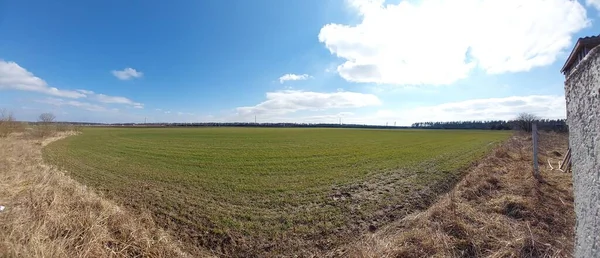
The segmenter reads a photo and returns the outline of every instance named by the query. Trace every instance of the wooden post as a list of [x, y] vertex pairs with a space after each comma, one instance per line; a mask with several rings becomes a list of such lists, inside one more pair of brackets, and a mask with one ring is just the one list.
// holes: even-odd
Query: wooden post
[[533, 173], [534, 177], [539, 181], [541, 181], [541, 178], [539, 170], [538, 159], [538, 134], [537, 125], [536, 123], [532, 123], [532, 132], [533, 152], [533, 169], [534, 167]]
[[559, 169], [564, 172], [567, 172], [566, 167], [568, 162], [569, 163], [570, 163], [571, 153], [571, 149], [569, 148], [563, 159], [560, 164]]

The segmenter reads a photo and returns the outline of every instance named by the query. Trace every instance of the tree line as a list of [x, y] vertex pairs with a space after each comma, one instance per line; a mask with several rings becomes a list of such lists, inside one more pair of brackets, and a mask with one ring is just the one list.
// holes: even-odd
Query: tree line
[[522, 130], [527, 132], [531, 132], [531, 127], [533, 123], [537, 124], [538, 130], [547, 131], [566, 132], [569, 130], [565, 119], [541, 119], [529, 114], [522, 113], [515, 120], [502, 120], [480, 121], [461, 121], [439, 122], [423, 122], [413, 123], [411, 127], [413, 128], [428, 129], [468, 129], [491, 130]]
[[[38, 121], [27, 123], [45, 135], [45, 132], [72, 130], [78, 130], [82, 126], [137, 127], [244, 127], [283, 127], [328, 128], [354, 128], [377, 129], [459, 129], [467, 130], [469, 129], [482, 130], [519, 130], [531, 132], [533, 123], [537, 124], [538, 129], [542, 131], [568, 132], [568, 127], [565, 119], [542, 119], [532, 114], [526, 113], [522, 113], [512, 120], [468, 121], [426, 122], [420, 122], [414, 123], [410, 126], [399, 126], [333, 123], [263, 123], [241, 122], [212, 122], [190, 123], [105, 123], [83, 122], [59, 122], [55, 121], [56, 117], [51, 113], [44, 113], [39, 116]], [[11, 113], [5, 110], [0, 110], [0, 137], [6, 136], [13, 132], [24, 131], [25, 127], [25, 123], [17, 121]]]
[[384, 129], [408, 129], [412, 127], [408, 126], [391, 126], [377, 125], [355, 124], [324, 123], [264, 123], [242, 122], [204, 122], [200, 123], [124, 123], [102, 124], [102, 125], [130, 127], [276, 127], [317, 128], [361, 128]]
[[[568, 128], [566, 123], [566, 119], [542, 119], [534, 115], [527, 113], [522, 113], [512, 120], [469, 121], [426, 122], [420, 122], [414, 123], [410, 126], [399, 126], [332, 123], [264, 123], [242, 122], [210, 122], [188, 123], [101, 123], [79, 122], [56, 122], [54, 114], [48, 113], [43, 113], [39, 118], [37, 122], [29, 123], [33, 125], [46, 126], [50, 124], [57, 126], [100, 126], [123, 127], [218, 127], [222, 126], [227, 127], [286, 127], [329, 128], [359, 128], [382, 129], [463, 129], [490, 130], [522, 130], [530, 133], [532, 123], [536, 123], [539, 130], [546, 131], [567, 132]], [[5, 116], [3, 111], [0, 115], [0, 125], [8, 123], [3, 120], [10, 121], [14, 120], [11, 114]]]
[[285, 127], [308, 128], [347, 128], [392, 129], [463, 129], [490, 130], [521, 130], [531, 132], [531, 123], [535, 122], [540, 130], [546, 131], [567, 132], [568, 130], [565, 119], [536, 119], [532, 120], [521, 120], [517, 119], [513, 120], [469, 121], [433, 122], [422, 122], [414, 123], [410, 126], [392, 126], [376, 125], [354, 124], [324, 123], [263, 123], [241, 122], [214, 122], [192, 123], [126, 123], [104, 124], [97, 124], [95, 125], [131, 127], [231, 127]]
[[435, 129], [469, 129], [492, 130], [513, 130], [513, 124], [511, 124], [511, 121], [495, 120], [493, 121], [460, 121], [438, 122], [418, 122], [411, 125], [412, 128]]

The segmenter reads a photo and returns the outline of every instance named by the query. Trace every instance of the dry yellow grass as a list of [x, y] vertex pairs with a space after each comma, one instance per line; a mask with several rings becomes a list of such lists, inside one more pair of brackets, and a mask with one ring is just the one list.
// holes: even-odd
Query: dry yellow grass
[[25, 129], [24, 123], [22, 122], [17, 122], [13, 114], [9, 111], [5, 109], [0, 109], [0, 138], [6, 137], [13, 133], [23, 132]]
[[[51, 141], [70, 135], [62, 132], [59, 136], [43, 139], [35, 139], [14, 134], [6, 138], [0, 138], [0, 205], [7, 206], [0, 214], [0, 257], [186, 257], [190, 256], [182, 250], [180, 243], [156, 226], [148, 213], [127, 211], [97, 195], [55, 168], [45, 165], [42, 160], [41, 147]], [[209, 252], [194, 249], [194, 256], [209, 256]]]
[[561, 155], [567, 152], [567, 136], [553, 133], [540, 135], [540, 165], [542, 176], [548, 183], [539, 184], [532, 176], [531, 137], [524, 135], [514, 136], [503, 145], [495, 149], [492, 154], [479, 162], [451, 192], [443, 196], [433, 205], [424, 211], [412, 214], [372, 234], [365, 235], [355, 242], [330, 253], [329, 256], [357, 257], [572, 257], [575, 220], [571, 174], [549, 170], [548, 159], [556, 165]]

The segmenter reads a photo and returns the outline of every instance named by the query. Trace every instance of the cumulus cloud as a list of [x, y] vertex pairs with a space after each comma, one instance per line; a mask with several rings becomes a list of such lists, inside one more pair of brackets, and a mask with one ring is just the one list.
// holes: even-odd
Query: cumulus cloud
[[399, 121], [406, 126], [416, 122], [441, 121], [489, 120], [507, 120], [514, 119], [519, 113], [524, 112], [531, 113], [543, 118], [561, 119], [566, 117], [566, 106], [564, 96], [542, 95], [532, 95], [528, 96], [515, 96], [499, 98], [476, 99], [458, 102], [453, 102], [430, 106], [419, 107], [401, 110], [381, 110], [372, 116], [374, 118], [369, 120], [380, 124], [386, 121]]
[[129, 105], [135, 108], [143, 108], [143, 104], [135, 102], [125, 97], [119, 96], [111, 96], [103, 94], [99, 94], [92, 91], [86, 90], [77, 90], [78, 92], [85, 93], [88, 98], [95, 101], [108, 104], [122, 104]]
[[92, 91], [80, 89], [76, 90], [79, 92], [87, 95], [88, 94], [94, 94], [94, 92]]
[[134, 102], [133, 101], [125, 97], [119, 96], [111, 96], [103, 94], [96, 94], [92, 95], [92, 97], [99, 102], [105, 103], [124, 104], [135, 106], [140, 105], [142, 104]]
[[[67, 98], [86, 99], [108, 104], [124, 104], [129, 105], [135, 108], [143, 108], [143, 104], [131, 100], [125, 97], [115, 96], [110, 96], [103, 94], [99, 94], [92, 91], [82, 89], [74, 90], [63, 90], [49, 86], [45, 81], [14, 62], [0, 60], [0, 90], [6, 89], [15, 90], [27, 91], [40, 93], [57, 97]], [[79, 101], [67, 101], [57, 98], [49, 98], [39, 102], [55, 105], [79, 107], [92, 111], [100, 111], [105, 108], [97, 105]]]
[[[316, 115], [303, 117], [299, 119], [295, 119], [299, 120], [303, 122], [314, 123], [337, 123], [342, 122], [342, 123], [346, 122], [345, 118], [354, 116], [354, 112], [340, 112], [336, 114]], [[293, 117], [287, 121], [285, 122], [295, 122]]]
[[113, 70], [112, 73], [114, 76], [121, 80], [128, 80], [134, 78], [141, 78], [143, 75], [143, 73], [136, 70], [137, 69], [129, 68], [125, 68], [125, 69], [118, 71], [120, 70]]
[[279, 78], [280, 83], [285, 83], [283, 82], [289, 81], [306, 80], [311, 78], [313, 77], [307, 74], [299, 74], [301, 75], [295, 74], [285, 74]]
[[95, 112], [103, 111], [107, 111], [108, 109], [102, 106], [86, 102], [77, 101], [73, 100], [67, 100], [56, 98], [47, 98], [45, 99], [35, 101], [37, 102], [47, 104], [55, 106], [71, 106], [83, 109], [90, 111], [97, 111]]
[[254, 106], [236, 108], [239, 115], [274, 114], [283, 114], [290, 113], [302, 110], [321, 110], [337, 108], [355, 108], [360, 107], [381, 105], [381, 102], [376, 95], [352, 92], [341, 92], [325, 93], [291, 90], [284, 90], [286, 91], [268, 92], [266, 95], [267, 100]]
[[600, 10], [600, 0], [586, 0], [586, 4], [589, 6], [592, 6], [597, 9]]
[[[572, 35], [590, 25], [585, 9], [578, 1], [564, 0], [533, 0], [529, 1], [513, 0], [500, 1], [480, 0], [451, 1], [447, 0], [402, 1], [398, 4], [384, 5], [384, 0], [348, 0], [349, 5], [360, 15], [361, 21], [356, 25], [332, 24], [324, 25], [319, 34], [319, 39], [331, 53], [347, 61], [337, 67], [338, 74], [349, 82], [360, 82], [411, 85], [427, 84], [438, 85], [450, 84], [467, 76], [476, 66], [490, 74], [525, 71], [532, 68], [552, 64], [560, 53], [571, 47]], [[588, 0], [588, 4], [597, 4], [598, 0]]]
[[[415, 122], [446, 121], [501, 120], [513, 120], [520, 112], [526, 112], [534, 114], [542, 118], [559, 119], [564, 119], [566, 116], [564, 96], [546, 95], [530, 95], [528, 96], [515, 96], [499, 98], [474, 99], [470, 100], [409, 108], [397, 109], [382, 109], [372, 113], [364, 113], [340, 112], [336, 114], [321, 114], [306, 116], [296, 116], [285, 113], [272, 113], [268, 116], [262, 116], [262, 122], [284, 122], [307, 123], [337, 123], [341, 121], [345, 124], [356, 124], [389, 125], [408, 126]], [[247, 121], [253, 121], [253, 117], [231, 117], [230, 121], [236, 121], [240, 119]]]
[[27, 91], [36, 92], [59, 97], [74, 98], [82, 98], [87, 95], [76, 91], [62, 90], [49, 86], [45, 81], [25, 69], [14, 62], [8, 62], [0, 59], [0, 89], [9, 89]]

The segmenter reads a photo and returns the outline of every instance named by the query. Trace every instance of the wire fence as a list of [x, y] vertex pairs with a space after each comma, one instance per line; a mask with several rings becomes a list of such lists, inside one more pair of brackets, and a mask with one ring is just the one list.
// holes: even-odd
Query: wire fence
[[[533, 176], [540, 182], [545, 182], [540, 173], [538, 156], [539, 154], [539, 134], [538, 127], [536, 123], [532, 123], [531, 128], [532, 135], [533, 153]], [[558, 167], [554, 168], [550, 162], [548, 159], [548, 164], [551, 170], [557, 170], [563, 172], [570, 172], [571, 166], [571, 150], [570, 147], [562, 160], [558, 163]]]

